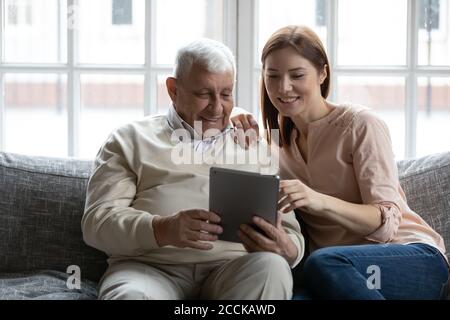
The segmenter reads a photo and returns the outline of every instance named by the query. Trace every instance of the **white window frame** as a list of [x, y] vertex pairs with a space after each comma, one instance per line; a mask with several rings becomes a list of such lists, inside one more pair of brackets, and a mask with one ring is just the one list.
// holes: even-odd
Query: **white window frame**
[[[327, 52], [332, 67], [331, 90], [329, 99], [333, 101], [337, 99], [337, 77], [342, 76], [402, 76], [405, 80], [405, 151], [404, 158], [416, 157], [416, 135], [418, 106], [417, 101], [417, 81], [419, 77], [437, 76], [442, 77], [450, 77], [450, 66], [418, 66], [418, 0], [407, 0], [407, 30], [406, 65], [402, 66], [371, 67], [367, 66], [341, 66], [337, 65], [338, 27], [338, 0], [327, 0], [327, 7], [328, 16], [326, 21], [327, 33]], [[238, 59], [240, 68], [238, 70], [238, 105], [249, 110], [255, 114], [259, 114], [258, 90], [254, 75], [260, 75], [261, 68], [254, 59], [256, 50], [257, 28], [257, 0], [239, 1], [238, 2]]]
[[[172, 69], [171, 65], [157, 65], [155, 53], [152, 49], [155, 45], [155, 18], [156, 0], [146, 0], [145, 13], [145, 63], [141, 65], [121, 65], [79, 64], [76, 57], [77, 39], [76, 29], [67, 29], [67, 63], [59, 64], [11, 64], [3, 62], [3, 41], [0, 41], [0, 51], [2, 59], [0, 63], [0, 88], [4, 88], [4, 73], [56, 73], [67, 74], [68, 156], [75, 157], [79, 156], [80, 100], [80, 75], [92, 73], [113, 74], [135, 74], [144, 75], [144, 116], [156, 113], [157, 103], [157, 74], [171, 73]], [[414, 157], [416, 153], [417, 100], [416, 96], [418, 77], [436, 76], [443, 77], [450, 77], [450, 66], [418, 66], [418, 29], [417, 0], [407, 0], [407, 28], [406, 65], [389, 67], [337, 66], [338, 0], [327, 0], [327, 49], [332, 69], [330, 100], [337, 100], [337, 76], [400, 76], [405, 78], [406, 103], [405, 116], [405, 157]], [[223, 41], [230, 47], [237, 57], [236, 105], [246, 109], [255, 114], [259, 114], [258, 81], [254, 81], [261, 72], [260, 67], [255, 59], [257, 47], [256, 42], [258, 37], [256, 0], [223, 0], [224, 28]], [[0, 150], [4, 150], [5, 142], [5, 115], [4, 96], [3, 91], [0, 103]], [[0, 34], [3, 34], [3, 14], [5, 1], [1, 0], [0, 11]], [[67, 0], [68, 9], [77, 5], [77, 0]]]
[[[0, 42], [0, 88], [2, 88], [2, 94], [0, 98], [0, 150], [4, 150], [5, 142], [5, 111], [3, 90], [5, 73], [58, 73], [67, 75], [67, 110], [68, 132], [68, 148], [67, 153], [69, 157], [79, 157], [80, 115], [81, 111], [80, 90], [80, 74], [131, 74], [144, 75], [144, 116], [156, 113], [157, 109], [157, 75], [172, 72], [172, 65], [157, 65], [155, 51], [151, 49], [155, 47], [156, 5], [156, 0], [146, 0], [145, 11], [145, 63], [141, 65], [121, 65], [87, 64], [78, 63], [77, 51], [77, 28], [67, 28], [67, 63], [48, 64], [22, 63], [18, 64], [4, 63], [3, 37]], [[229, 46], [236, 55], [237, 23], [237, 0], [223, 0], [223, 7], [224, 16], [223, 23], [223, 42]], [[6, 4], [4, 0], [0, 0], [0, 35], [3, 34], [3, 12]], [[77, 0], [67, 0], [67, 12], [70, 13], [69, 8], [77, 8]]]

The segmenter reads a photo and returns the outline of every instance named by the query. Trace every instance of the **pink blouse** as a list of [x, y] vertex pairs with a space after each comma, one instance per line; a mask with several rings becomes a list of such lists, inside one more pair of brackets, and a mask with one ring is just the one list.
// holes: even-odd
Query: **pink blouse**
[[445, 245], [442, 237], [436, 232], [417, 214], [408, 207], [405, 195], [400, 185], [389, 132], [385, 123], [366, 108], [357, 106], [341, 105], [332, 110], [326, 117], [308, 124], [307, 133], [308, 162], [304, 160], [295, 142], [299, 131], [294, 130], [291, 139], [291, 147], [280, 149], [280, 175], [282, 179], [298, 179], [316, 191], [356, 204], [370, 204], [379, 208], [382, 214], [382, 224], [378, 229], [365, 237], [348, 231], [333, 221], [305, 213], [300, 215], [308, 226], [311, 250], [329, 246], [377, 243], [393, 243], [404, 244], [421, 242], [436, 247], [445, 256]]

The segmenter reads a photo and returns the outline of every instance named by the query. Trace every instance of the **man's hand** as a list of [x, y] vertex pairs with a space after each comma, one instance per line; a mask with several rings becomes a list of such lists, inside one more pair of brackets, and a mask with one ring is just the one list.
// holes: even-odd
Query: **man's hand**
[[220, 223], [220, 217], [216, 214], [206, 210], [195, 209], [191, 210], [183, 210], [171, 216], [166, 217], [156, 216], [153, 219], [153, 228], [156, 240], [160, 247], [170, 245], [182, 248], [187, 247], [205, 250], [209, 250], [213, 248], [213, 244], [202, 241], [207, 241], [212, 242], [218, 239], [217, 235], [223, 232], [223, 228], [216, 223]]
[[257, 122], [251, 114], [239, 114], [230, 118], [230, 119], [234, 127], [234, 133], [233, 131], [234, 139], [235, 143], [237, 143], [243, 148], [247, 149], [251, 145], [257, 142], [259, 138], [259, 127]]
[[267, 251], [278, 254], [285, 258], [290, 265], [297, 259], [298, 251], [293, 241], [282, 227], [281, 220], [282, 213], [278, 211], [276, 227], [262, 218], [255, 216], [252, 222], [263, 231], [265, 232], [266, 236], [257, 231], [249, 225], [245, 224], [240, 226], [239, 236], [244, 246], [248, 252]]

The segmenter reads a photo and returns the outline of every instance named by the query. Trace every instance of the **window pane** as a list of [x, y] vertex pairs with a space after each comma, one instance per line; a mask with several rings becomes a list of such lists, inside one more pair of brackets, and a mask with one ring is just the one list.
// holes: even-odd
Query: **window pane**
[[418, 42], [419, 50], [418, 57], [420, 65], [450, 65], [450, 40], [448, 22], [449, 24], [450, 15], [449, 0], [420, 0], [419, 13], [419, 37]]
[[338, 101], [343, 102], [348, 101], [352, 103], [366, 106], [371, 108], [379, 117], [385, 121], [389, 128], [393, 146], [394, 153], [397, 159], [403, 159], [405, 152], [405, 82], [404, 78], [396, 77], [356, 77], [344, 76], [338, 78]]
[[258, 10], [257, 14], [258, 20], [257, 56], [255, 60], [258, 65], [260, 65], [260, 57], [264, 44], [273, 33], [280, 28], [291, 24], [300, 25], [305, 25], [313, 29], [318, 34], [326, 49], [326, 27], [324, 22], [326, 21], [326, 6], [325, 1], [319, 0], [305, 0], [301, 1], [295, 0], [279, 0], [275, 2], [266, 0], [257, 0], [257, 6]]
[[67, 43], [67, 25], [65, 17], [67, 16], [67, 2], [64, 0], [42, 0], [38, 1], [26, 0], [5, 0], [3, 17], [4, 21], [4, 61], [12, 63], [63, 63], [67, 61], [67, 53], [66, 49]]
[[172, 102], [169, 95], [167, 91], [166, 82], [167, 77], [171, 76], [171, 74], [160, 74], [157, 78], [157, 114], [166, 114], [169, 106], [170, 106]]
[[200, 37], [212, 38], [219, 41], [223, 41], [223, 0], [156, 0], [156, 46], [156, 60], [157, 64], [173, 64], [177, 49], [185, 43], [192, 41]]
[[407, 18], [407, 0], [398, 0], [394, 1], [388, 0], [340, 0], [338, 3], [338, 63], [341, 65], [406, 65]]
[[144, 64], [145, 48], [144, 44], [145, 22], [145, 0], [139, 0], [116, 1], [108, 0], [79, 0], [79, 6], [76, 12], [78, 18], [75, 25], [79, 33], [79, 47], [78, 58], [80, 63], [123, 64]]
[[138, 120], [143, 117], [144, 83], [144, 77], [140, 75], [89, 75], [81, 75], [81, 102], [80, 137], [79, 156], [84, 158], [93, 159], [101, 146], [108, 136], [115, 128], [134, 120]]
[[5, 151], [10, 152], [34, 155], [64, 157], [68, 155], [67, 138], [67, 120], [66, 87], [67, 77], [63, 75], [51, 74], [7, 74], [4, 76], [5, 108]]
[[418, 156], [428, 155], [434, 153], [450, 151], [450, 87], [450, 78], [430, 78], [422, 77], [418, 79], [418, 105], [417, 130], [417, 145], [416, 152]]
[[132, 0], [113, 0], [112, 13], [112, 24], [116, 25], [125, 24], [132, 24]]

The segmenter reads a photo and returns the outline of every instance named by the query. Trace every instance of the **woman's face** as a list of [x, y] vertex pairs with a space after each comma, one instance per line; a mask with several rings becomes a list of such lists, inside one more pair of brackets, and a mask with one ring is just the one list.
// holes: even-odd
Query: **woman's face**
[[300, 55], [296, 50], [291, 47], [278, 49], [270, 53], [265, 60], [265, 67], [263, 73], [266, 88], [269, 98], [274, 106], [277, 108], [281, 115], [289, 117], [294, 117], [300, 115], [306, 116], [310, 111], [309, 108], [313, 107], [316, 103], [322, 99], [321, 95], [320, 86], [327, 76], [324, 68], [320, 73], [311, 62]]

